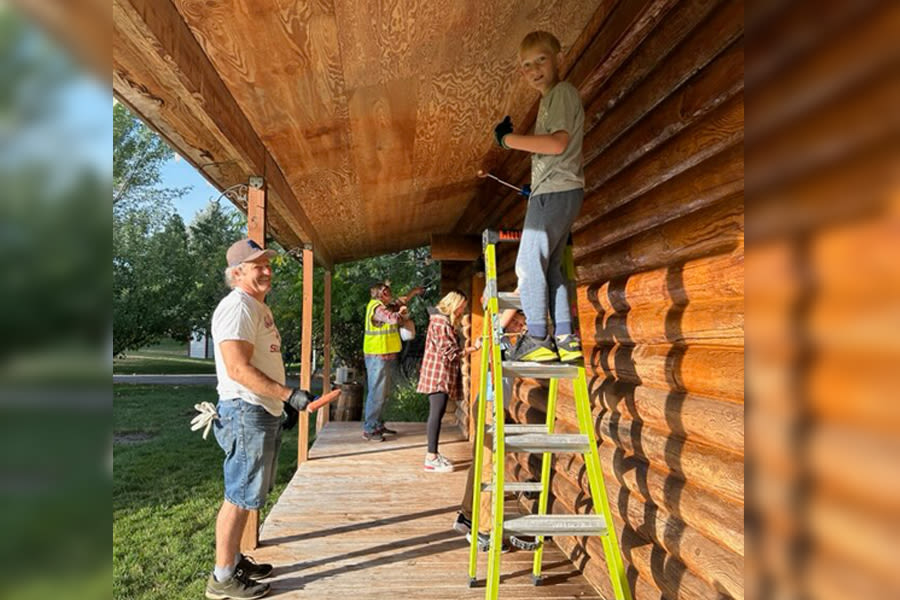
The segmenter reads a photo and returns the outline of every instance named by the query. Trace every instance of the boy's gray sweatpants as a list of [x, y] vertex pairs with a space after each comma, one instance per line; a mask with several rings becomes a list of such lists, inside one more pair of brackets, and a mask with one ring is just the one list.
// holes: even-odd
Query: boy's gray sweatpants
[[553, 317], [557, 333], [571, 331], [571, 317], [566, 280], [561, 267], [568, 235], [583, 203], [584, 189], [575, 189], [566, 191], [541, 194], [529, 198], [523, 231], [516, 263], [516, 271], [523, 310], [529, 331], [542, 330], [547, 331], [547, 318], [548, 310]]

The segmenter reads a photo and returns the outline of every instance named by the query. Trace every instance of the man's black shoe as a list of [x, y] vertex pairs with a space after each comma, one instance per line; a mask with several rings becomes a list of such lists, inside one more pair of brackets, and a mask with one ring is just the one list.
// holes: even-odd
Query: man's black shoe
[[241, 559], [236, 565], [235, 570], [242, 569], [250, 578], [258, 580], [270, 576], [273, 570], [273, 565], [266, 563], [257, 563], [249, 556], [242, 555]]
[[389, 428], [385, 425], [381, 425], [380, 427], [376, 429], [376, 433], [380, 433], [383, 435], [387, 434], [388, 435], [397, 435], [398, 432]]
[[383, 442], [384, 438], [382, 433], [378, 431], [373, 432], [369, 432], [363, 431], [363, 438], [368, 441], [372, 441]]

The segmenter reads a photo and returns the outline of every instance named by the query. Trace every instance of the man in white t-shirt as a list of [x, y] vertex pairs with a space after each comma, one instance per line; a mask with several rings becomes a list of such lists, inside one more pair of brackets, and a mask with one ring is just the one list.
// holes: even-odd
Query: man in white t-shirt
[[[250, 510], [261, 509], [273, 484], [283, 426], [283, 412], [294, 416], [306, 408], [312, 398], [308, 391], [287, 387], [281, 349], [281, 339], [270, 309], [265, 305], [265, 297], [271, 288], [272, 272], [269, 259], [277, 253], [262, 248], [250, 239], [244, 239], [233, 244], [227, 252], [226, 280], [232, 290], [218, 305], [212, 317], [212, 336], [215, 344], [218, 402], [215, 435], [225, 454], [224, 466], [225, 496], [216, 521], [216, 565], [206, 584], [207, 598], [256, 599], [268, 593], [269, 585], [256, 581], [272, 573], [272, 565], [256, 563], [239, 553], [239, 544]], [[341, 390], [336, 390], [327, 396], [336, 396]]]

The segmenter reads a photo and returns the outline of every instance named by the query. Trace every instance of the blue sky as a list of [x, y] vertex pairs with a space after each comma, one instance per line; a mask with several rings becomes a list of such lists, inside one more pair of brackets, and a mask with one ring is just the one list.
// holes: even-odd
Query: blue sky
[[[196, 213], [204, 208], [210, 200], [218, 197], [219, 192], [196, 171], [192, 165], [176, 154], [175, 158], [167, 162], [161, 171], [163, 187], [192, 187], [186, 195], [175, 201], [175, 207], [187, 225], [190, 224]], [[225, 206], [233, 206], [229, 200], [223, 200]]]

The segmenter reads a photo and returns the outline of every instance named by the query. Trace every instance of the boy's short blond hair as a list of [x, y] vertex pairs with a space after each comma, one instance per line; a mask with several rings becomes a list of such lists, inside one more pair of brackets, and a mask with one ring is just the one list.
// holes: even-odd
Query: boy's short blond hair
[[561, 46], [559, 41], [553, 34], [546, 31], [539, 30], [528, 33], [521, 41], [519, 49], [519, 55], [526, 51], [537, 47], [541, 47], [547, 49], [555, 55], [561, 51]]

